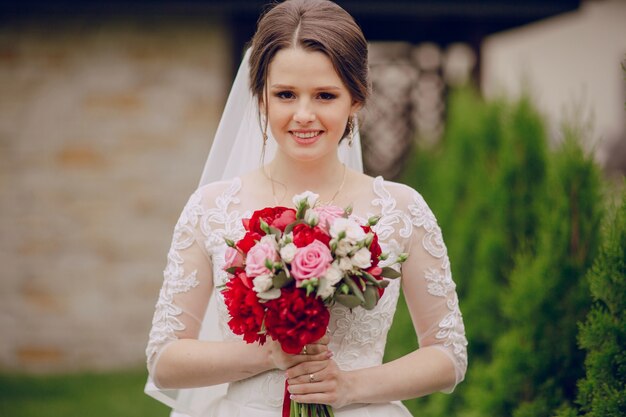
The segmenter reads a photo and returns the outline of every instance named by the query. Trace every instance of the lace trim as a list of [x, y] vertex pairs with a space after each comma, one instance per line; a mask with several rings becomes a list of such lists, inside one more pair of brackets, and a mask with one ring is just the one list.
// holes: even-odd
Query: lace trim
[[398, 223], [402, 224], [402, 228], [399, 229], [398, 233], [403, 238], [409, 238], [412, 232], [411, 221], [405, 212], [396, 208], [396, 201], [391, 195], [384, 185], [384, 180], [380, 175], [373, 180], [373, 191], [379, 198], [374, 199], [372, 202], [373, 207], [380, 206], [381, 218], [375, 228], [376, 233], [379, 235], [379, 239], [386, 242], [391, 236], [395, 230], [394, 226]]
[[438, 324], [439, 330], [435, 337], [443, 342], [443, 346], [452, 350], [455, 362], [456, 382], [460, 382], [463, 378], [467, 367], [467, 343], [462, 315], [458, 305], [458, 298], [455, 290], [456, 286], [452, 278], [449, 259], [440, 228], [434, 215], [423, 198], [418, 192], [413, 193], [413, 202], [407, 207], [412, 216], [411, 220], [414, 227], [423, 227], [426, 232], [422, 240], [423, 247], [430, 255], [441, 260], [440, 269], [429, 268], [425, 273], [424, 277], [428, 284], [427, 289], [430, 294], [437, 297], [445, 298], [449, 312]]
[[164, 281], [156, 305], [146, 353], [149, 369], [157, 353], [163, 346], [169, 342], [177, 339], [175, 332], [184, 330], [185, 326], [178, 318], [183, 310], [175, 304], [173, 299], [176, 294], [186, 292], [200, 284], [197, 278], [197, 269], [186, 275], [183, 265], [184, 260], [179, 252], [192, 246], [196, 242], [195, 230], [203, 213], [200, 194], [197, 190], [190, 198], [181, 215], [175, 227], [171, 246], [167, 257], [168, 261], [164, 273]]

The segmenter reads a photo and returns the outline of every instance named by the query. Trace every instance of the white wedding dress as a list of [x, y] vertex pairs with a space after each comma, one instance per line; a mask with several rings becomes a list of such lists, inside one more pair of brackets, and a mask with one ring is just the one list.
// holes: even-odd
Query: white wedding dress
[[[216, 317], [222, 340], [242, 340], [228, 329], [229, 318], [220, 292], [205, 290], [210, 279], [216, 288], [224, 283], [228, 276], [223, 270], [225, 247], [224, 238], [238, 240], [245, 233], [240, 219], [249, 217], [254, 210], [273, 205], [268, 195], [267, 201], [257, 200], [239, 176], [234, 180], [217, 182], [201, 187], [191, 196], [176, 225], [164, 275], [164, 281], [157, 304], [147, 348], [148, 367], [152, 376], [145, 391], [178, 409], [172, 413], [176, 416], [191, 415], [198, 417], [280, 417], [283, 398], [284, 371], [270, 371], [239, 381], [224, 385], [221, 390], [209, 389], [191, 394], [185, 390], [161, 390], [157, 381], [153, 380], [160, 355], [172, 341], [184, 338], [205, 338], [206, 332], [202, 327], [209, 302], [217, 308], [206, 313]], [[401, 252], [409, 253], [409, 260], [402, 265], [402, 277], [391, 282], [377, 306], [371, 312], [359, 307], [351, 311], [340, 304], [332, 306], [329, 328], [330, 348], [339, 367], [346, 370], [376, 366], [382, 363], [387, 334], [392, 322], [401, 288], [410, 287], [413, 293], [405, 295], [412, 305], [414, 324], [419, 340], [420, 349], [439, 349], [448, 356], [456, 371], [456, 383], [444, 391], [449, 392], [464, 378], [467, 362], [465, 332], [445, 245], [435, 218], [420, 194], [409, 187], [377, 177], [371, 182], [371, 189], [345, 191], [343, 197], [351, 199], [355, 217], [364, 221], [374, 215], [381, 215], [380, 221], [374, 228], [378, 235], [383, 252], [389, 253], [388, 264]], [[337, 417], [367, 416], [379, 417], [410, 416], [410, 412], [399, 402], [378, 404], [355, 404], [334, 410]], [[376, 383], [372, 381], [372, 389], [376, 390]]]

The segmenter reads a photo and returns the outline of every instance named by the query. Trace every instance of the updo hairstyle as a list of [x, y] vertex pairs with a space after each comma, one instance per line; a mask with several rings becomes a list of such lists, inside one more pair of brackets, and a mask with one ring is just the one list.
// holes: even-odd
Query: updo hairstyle
[[299, 47], [304, 50], [322, 52], [329, 58], [336, 72], [350, 93], [353, 102], [364, 105], [369, 95], [368, 64], [368, 49], [363, 33], [350, 14], [338, 5], [328, 0], [287, 0], [273, 7], [259, 19], [257, 30], [252, 40], [249, 62], [250, 69], [249, 78], [251, 91], [260, 103], [263, 101], [269, 66], [276, 53], [282, 49]]

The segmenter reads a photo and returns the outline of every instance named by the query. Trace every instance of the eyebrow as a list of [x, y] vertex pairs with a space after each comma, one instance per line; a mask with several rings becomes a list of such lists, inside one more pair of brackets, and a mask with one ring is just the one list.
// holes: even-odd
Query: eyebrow
[[[273, 89], [286, 89], [291, 90], [296, 89], [296, 87], [288, 85], [280, 84], [275, 84], [271, 85], [272, 90]], [[323, 90], [327, 91], [328, 90], [340, 90], [340, 87], [334, 86], [330, 85], [332, 86], [324, 86], [315, 88], [315, 90], [319, 90], [317, 91]]]

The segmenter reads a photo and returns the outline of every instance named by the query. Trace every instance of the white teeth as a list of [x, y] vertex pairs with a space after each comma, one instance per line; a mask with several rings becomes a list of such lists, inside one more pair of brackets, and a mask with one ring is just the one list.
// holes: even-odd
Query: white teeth
[[317, 136], [320, 132], [318, 131], [316, 132], [310, 132], [306, 133], [298, 132], [293, 132], [293, 134], [297, 137], [302, 139], [306, 139], [311, 138]]

